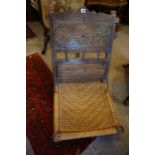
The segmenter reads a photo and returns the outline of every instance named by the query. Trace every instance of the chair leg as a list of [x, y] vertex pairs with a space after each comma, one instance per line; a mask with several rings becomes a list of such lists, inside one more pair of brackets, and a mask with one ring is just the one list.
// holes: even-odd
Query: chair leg
[[50, 39], [49, 31], [50, 30], [45, 28], [44, 35], [45, 39], [44, 37], [44, 46], [42, 51], [40, 52], [43, 54], [47, 53], [46, 52], [48, 43]]

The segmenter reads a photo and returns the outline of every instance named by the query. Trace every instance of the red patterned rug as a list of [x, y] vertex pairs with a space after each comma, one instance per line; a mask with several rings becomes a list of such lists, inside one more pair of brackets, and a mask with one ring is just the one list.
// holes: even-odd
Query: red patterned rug
[[86, 138], [84, 139], [65, 141], [62, 142], [57, 145], [53, 142], [52, 136], [53, 130], [53, 78], [52, 73], [47, 66], [40, 56], [36, 53], [34, 54], [26, 57], [26, 93], [27, 91], [26, 98], [26, 134], [29, 139], [33, 149], [35, 153], [35, 155], [79, 155], [90, 143], [93, 139]]

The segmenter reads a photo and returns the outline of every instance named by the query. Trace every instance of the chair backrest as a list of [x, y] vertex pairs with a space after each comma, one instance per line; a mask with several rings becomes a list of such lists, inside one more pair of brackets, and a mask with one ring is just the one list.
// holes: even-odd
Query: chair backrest
[[[75, 12], [59, 13], [50, 14], [51, 20], [50, 18], [51, 26], [51, 38], [53, 65], [53, 69], [55, 77], [55, 83], [66, 82], [77, 82], [81, 81], [102, 80], [106, 80], [109, 66], [111, 52], [115, 29], [115, 18], [109, 15], [101, 13], [89, 12], [85, 7]], [[63, 55], [63, 57], [59, 59], [59, 55]], [[74, 54], [77, 57], [73, 57]], [[92, 54], [95, 57], [91, 57]]]

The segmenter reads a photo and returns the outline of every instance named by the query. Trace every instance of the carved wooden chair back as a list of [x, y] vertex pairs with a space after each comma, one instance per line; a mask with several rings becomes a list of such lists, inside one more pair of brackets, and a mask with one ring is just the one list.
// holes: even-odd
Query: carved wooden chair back
[[115, 18], [109, 15], [101, 13], [89, 12], [85, 7], [75, 12], [59, 13], [50, 13], [51, 31], [52, 58], [53, 65], [53, 69], [55, 78], [55, 84], [63, 82], [74, 82], [98, 80], [103, 81], [107, 81], [108, 77], [108, 73], [111, 54], [113, 38], [114, 38], [115, 26]]

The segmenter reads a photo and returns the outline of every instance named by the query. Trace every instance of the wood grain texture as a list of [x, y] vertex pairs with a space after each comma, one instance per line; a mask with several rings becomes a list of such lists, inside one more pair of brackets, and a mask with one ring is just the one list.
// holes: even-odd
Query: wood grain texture
[[85, 4], [87, 5], [85, 6], [96, 5], [102, 5], [112, 7], [121, 7], [127, 5], [128, 1], [127, 3], [127, 0], [86, 0]]
[[102, 79], [103, 75], [104, 77], [105, 65], [101, 64], [88, 64], [90, 63], [82, 64], [77, 64], [71, 63], [69, 64], [59, 64], [58, 69], [59, 70], [58, 75], [59, 79], [63, 81], [64, 80], [66, 81], [67, 80], [69, 81], [73, 79], [76, 80], [77, 78], [77, 82], [80, 78], [89, 78], [87, 79], [91, 78]]

